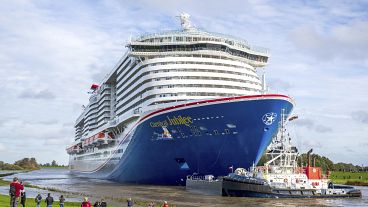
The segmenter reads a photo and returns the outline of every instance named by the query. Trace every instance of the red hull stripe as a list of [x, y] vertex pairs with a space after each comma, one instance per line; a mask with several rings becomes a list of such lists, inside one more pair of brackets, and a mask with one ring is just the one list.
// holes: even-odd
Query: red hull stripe
[[205, 100], [194, 102], [183, 104], [173, 106], [155, 111], [148, 114], [142, 118], [141, 119], [139, 122], [144, 121], [142, 120], [146, 119], [151, 116], [159, 113], [171, 110], [185, 107], [202, 104], [214, 103], [216, 102], [231, 101], [244, 99], [248, 99], [267, 98], [284, 98], [289, 99], [291, 98], [285, 95], [275, 94], [265, 94], [263, 95], [259, 95], [241, 96], [231, 97], [215, 99]]

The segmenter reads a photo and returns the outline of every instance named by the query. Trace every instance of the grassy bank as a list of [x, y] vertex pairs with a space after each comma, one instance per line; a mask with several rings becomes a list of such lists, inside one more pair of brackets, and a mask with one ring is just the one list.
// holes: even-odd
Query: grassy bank
[[[9, 206], [10, 198], [8, 195], [1, 195], [0, 193], [0, 206]], [[115, 202], [117, 201], [122, 204], [116, 205], [112, 205], [108, 203], [107, 207], [115, 207], [126, 206], [126, 200], [128, 199], [124, 198], [116, 199], [114, 197]], [[81, 202], [65, 202], [64, 207], [79, 207], [81, 206]], [[134, 206], [141, 207], [147, 206], [149, 202], [135, 201]], [[35, 203], [34, 198], [27, 198], [26, 202], [26, 206], [35, 206]], [[44, 197], [41, 203], [41, 207], [46, 207], [46, 206], [45, 202]], [[53, 204], [53, 206], [59, 206], [59, 201], [55, 201]], [[175, 207], [177, 206], [175, 205], [169, 205]], [[92, 207], [94, 203], [92, 201]], [[94, 200], [93, 197], [92, 200]], [[20, 205], [21, 204], [17, 205], [20, 206]], [[156, 203], [159, 204], [161, 203]]]
[[0, 179], [0, 186], [7, 186], [11, 183], [9, 181], [5, 181], [2, 179]]
[[331, 179], [333, 183], [350, 185], [367, 186], [368, 186], [368, 172], [332, 172], [330, 178]]
[[[52, 192], [67, 193], [80, 196], [81, 200], [85, 197], [89, 197], [93, 201], [97, 200], [91, 195], [82, 192], [76, 193], [64, 191], [59, 191], [61, 190], [45, 187], [47, 188], [32, 185], [26, 184], [26, 187], [31, 188], [46, 190]], [[106, 196], [102, 197], [107, 201], [113, 201], [113, 203], [120, 203], [123, 205], [108, 205], [108, 207], [110, 207], [125, 206], [127, 198]], [[0, 193], [0, 207], [9, 205], [9, 199], [10, 199], [8, 195], [1, 195]], [[135, 206], [140, 207], [146, 206], [150, 203], [147, 201], [142, 201], [133, 199], [135, 203], [134, 207]], [[81, 202], [69, 202], [65, 204], [65, 207], [80, 207]], [[35, 205], [34, 198], [27, 198], [27, 205], [25, 206], [33, 206]], [[0, 178], [0, 186], [9, 186], [10, 182], [9, 181], [5, 181]], [[55, 202], [52, 206], [59, 206], [59, 202]], [[43, 199], [43, 202], [41, 206], [42, 207], [46, 206]], [[177, 205], [171, 205], [170, 206], [174, 207]], [[56, 199], [58, 198], [53, 198]]]
[[[9, 206], [10, 198], [9, 196], [4, 195], [0, 195], [0, 206]], [[77, 202], [66, 202], [65, 205], [65, 207], [80, 207], [81, 203]], [[27, 198], [26, 205], [27, 206], [35, 206], [35, 203], [34, 198]], [[43, 201], [40, 207], [44, 207], [46, 206], [44, 200]], [[53, 206], [59, 206], [59, 202], [54, 202]], [[115, 206], [110, 206], [109, 204], [109, 207], [113, 207]]]

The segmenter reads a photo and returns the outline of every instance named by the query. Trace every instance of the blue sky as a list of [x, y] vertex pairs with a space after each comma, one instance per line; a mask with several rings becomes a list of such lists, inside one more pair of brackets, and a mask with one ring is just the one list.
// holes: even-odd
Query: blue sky
[[289, 125], [290, 132], [295, 138], [296, 145], [303, 151], [313, 148], [315, 152], [331, 158], [335, 162], [340, 161], [368, 165], [368, 96], [368, 52], [368, 1], [231, 1], [111, 1], [79, 1], [7, 1], [0, 8], [0, 89], [0, 158], [8, 162], [31, 156], [44, 163], [54, 159], [66, 165], [68, 158], [64, 147], [73, 141], [74, 134], [73, 123], [81, 111], [81, 105], [87, 104], [88, 96], [87, 92], [91, 83], [98, 82], [109, 72], [125, 51], [125, 45], [131, 36], [168, 29], [178, 29], [180, 25], [176, 17], [182, 10], [192, 15], [192, 24], [208, 31], [232, 35], [246, 40], [251, 44], [268, 48], [272, 52], [269, 64], [266, 68], [268, 83], [271, 91], [286, 94], [294, 98], [296, 102], [295, 112], [300, 118]]

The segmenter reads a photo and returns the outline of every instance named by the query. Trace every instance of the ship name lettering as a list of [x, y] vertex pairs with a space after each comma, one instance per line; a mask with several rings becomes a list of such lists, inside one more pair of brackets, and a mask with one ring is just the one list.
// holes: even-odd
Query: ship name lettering
[[192, 118], [189, 116], [183, 117], [179, 115], [178, 117], [174, 116], [171, 118], [167, 116], [167, 120], [168, 120], [170, 125], [181, 125], [190, 126], [191, 123], [193, 123]]
[[168, 126], [168, 124], [166, 120], [162, 121], [152, 122], [150, 122], [150, 126], [153, 127], [157, 127]]
[[184, 116], [178, 115], [180, 116], [176, 116], [168, 117], [170, 116], [165, 117], [168, 119], [161, 121], [150, 122], [150, 126], [153, 127], [160, 127], [173, 126], [184, 125], [189, 127], [193, 122], [192, 118], [189, 116]]

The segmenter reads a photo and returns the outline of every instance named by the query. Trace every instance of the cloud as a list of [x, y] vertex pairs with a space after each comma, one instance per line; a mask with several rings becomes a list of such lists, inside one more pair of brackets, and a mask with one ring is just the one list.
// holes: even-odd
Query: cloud
[[292, 85], [288, 82], [284, 80], [280, 79], [270, 78], [267, 83], [273, 91], [274, 90], [286, 90], [286, 91], [290, 89], [291, 87], [292, 89]]
[[295, 122], [296, 125], [298, 126], [305, 127], [309, 129], [312, 129], [314, 126], [314, 122], [312, 120], [308, 119], [297, 119]]
[[316, 125], [315, 127], [315, 131], [318, 132], [323, 133], [332, 132], [332, 128], [330, 127], [325, 126], [321, 125]]
[[64, 148], [68, 145], [66, 144], [70, 144], [70, 139], [68, 138], [46, 138], [44, 143], [46, 146], [53, 145], [61, 147], [65, 147]]
[[352, 119], [356, 121], [364, 124], [368, 124], [368, 113], [365, 111], [355, 111], [351, 113], [351, 115]]
[[7, 147], [2, 143], [0, 143], [0, 151], [6, 151], [7, 149]]
[[305, 25], [294, 29], [291, 34], [291, 40], [295, 46], [309, 55], [316, 58], [316, 59], [324, 61], [332, 59], [344, 59], [344, 61], [356, 61], [363, 62], [368, 60], [368, 54], [365, 49], [368, 48], [368, 36], [366, 35], [368, 32], [368, 21], [353, 21], [346, 24], [342, 24], [336, 25], [326, 31], [319, 31], [322, 29], [307, 25]]
[[344, 150], [346, 150], [348, 152], [353, 152], [351, 153], [357, 152], [349, 147], [346, 147], [345, 145]]
[[303, 148], [307, 149], [314, 148], [321, 148], [322, 146], [322, 145], [319, 141], [308, 139], [309, 140], [305, 140], [302, 142]]
[[55, 95], [51, 92], [49, 90], [45, 89], [45, 90], [38, 91], [24, 90], [19, 96], [19, 98], [28, 99], [54, 99], [55, 97]]
[[[352, 144], [364, 141], [367, 131], [356, 123], [368, 123], [362, 115], [351, 114], [351, 109], [364, 112], [367, 104], [366, 98], [362, 95], [368, 87], [367, 38], [368, 13], [366, 12], [367, 2], [357, 0], [353, 4], [347, 1], [272, 1], [242, 1], [238, 0], [222, 1], [159, 1], [160, 3], [144, 0], [138, 1], [73, 1], [67, 0], [54, 2], [40, 1], [10, 1], [0, 7], [0, 53], [0, 101], [1, 121], [6, 117], [18, 117], [14, 120], [0, 122], [1, 141], [15, 151], [22, 151], [15, 155], [8, 153], [0, 155], [11, 162], [22, 157], [15, 156], [28, 156], [31, 150], [20, 150], [20, 144], [33, 150], [37, 159], [43, 162], [50, 162], [49, 157], [53, 157], [60, 163], [66, 163], [68, 159], [64, 149], [64, 140], [74, 141], [73, 123], [81, 112], [81, 106], [88, 104], [88, 90], [91, 83], [100, 82], [119, 60], [125, 51], [124, 45], [130, 38], [141, 34], [180, 28], [179, 20], [175, 17], [180, 11], [185, 11], [192, 15], [192, 23], [209, 31], [232, 35], [246, 40], [252, 45], [257, 45], [269, 48], [271, 52], [269, 64], [266, 68], [270, 88], [283, 91], [297, 102], [296, 110], [302, 107], [301, 117], [310, 117], [314, 119], [296, 120], [295, 124], [308, 136], [308, 146], [328, 145], [326, 140], [334, 146], [322, 151], [332, 154], [338, 150], [342, 151], [345, 145], [354, 150], [357, 146]], [[338, 153], [333, 156], [351, 157], [353, 162], [366, 163], [367, 152], [362, 151], [363, 156], [356, 157], [348, 156], [351, 152]], [[37, 150], [41, 145], [50, 147], [49, 152]], [[355, 141], [347, 143], [345, 132]]]
[[316, 124], [313, 120], [309, 119], [298, 119], [294, 121], [296, 126], [304, 127], [310, 130], [313, 130], [319, 133], [324, 133], [331, 132], [333, 131], [331, 127], [325, 126], [320, 124]]

